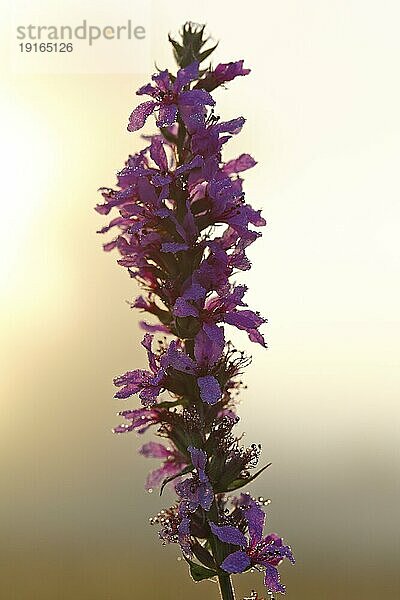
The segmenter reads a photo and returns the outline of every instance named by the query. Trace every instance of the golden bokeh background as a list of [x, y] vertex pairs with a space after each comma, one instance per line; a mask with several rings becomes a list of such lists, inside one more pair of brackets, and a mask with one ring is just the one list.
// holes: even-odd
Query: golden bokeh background
[[[225, 119], [242, 114], [248, 119], [243, 133], [226, 148], [228, 158], [249, 150], [260, 163], [247, 177], [248, 198], [269, 220], [264, 236], [252, 249], [253, 271], [243, 279], [250, 287], [249, 302], [268, 317], [268, 352], [253, 346], [239, 333], [232, 332], [234, 342], [254, 354], [240, 411], [248, 442], [262, 442], [265, 459], [274, 464], [253, 486], [255, 494], [270, 497], [269, 528], [281, 532], [294, 548], [298, 565], [282, 569], [290, 600], [399, 599], [399, 407], [400, 259], [399, 226], [400, 40], [398, 34], [400, 10], [397, 1], [352, 0], [212, 1], [154, 0], [152, 7], [152, 53], [158, 65], [172, 65], [166, 37], [188, 19], [206, 23], [220, 44], [214, 61], [245, 59], [253, 74], [229, 84], [229, 91], [217, 91], [218, 110]], [[135, 454], [140, 441], [134, 435], [115, 437], [110, 432], [121, 405], [113, 400], [112, 376], [145, 364], [137, 315], [124, 303], [138, 292], [123, 269], [115, 266], [115, 256], [103, 255], [95, 232], [104, 220], [91, 209], [98, 200], [97, 187], [114, 184], [114, 175], [128, 155], [140, 147], [140, 137], [126, 132], [127, 117], [137, 102], [134, 92], [143, 81], [133, 57], [132, 75], [13, 74], [5, 65], [1, 86], [2, 142], [1, 253], [1, 397], [0, 598], [6, 600], [172, 600], [218, 598], [214, 583], [191, 584], [175, 547], [162, 548], [147, 520], [170, 500], [145, 493], [142, 483], [149, 465]], [[259, 574], [237, 577], [238, 598], [262, 586]], [[135, 398], [123, 405], [136, 406]]]

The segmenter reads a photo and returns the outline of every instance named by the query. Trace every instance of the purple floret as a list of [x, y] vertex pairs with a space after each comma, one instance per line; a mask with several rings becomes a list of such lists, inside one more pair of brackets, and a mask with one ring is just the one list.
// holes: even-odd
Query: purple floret
[[162, 444], [154, 442], [149, 442], [140, 447], [139, 453], [148, 458], [158, 458], [163, 460], [161, 467], [149, 473], [145, 486], [147, 490], [150, 490], [161, 485], [167, 478], [172, 478], [179, 474], [187, 464], [184, 457], [171, 445], [167, 447]]
[[181, 513], [185, 515], [195, 512], [198, 507], [201, 507], [208, 512], [214, 499], [214, 494], [208, 477], [205, 471], [207, 460], [207, 456], [203, 450], [192, 447], [187, 447], [191, 457], [192, 463], [195, 470], [191, 477], [177, 484], [175, 488], [180, 500]]
[[144, 406], [152, 406], [156, 401], [158, 396], [164, 388], [164, 384], [166, 373], [164, 368], [160, 365], [159, 360], [153, 352], [151, 346], [153, 338], [152, 334], [146, 333], [142, 342], [147, 351], [150, 370], [145, 370], [139, 369], [127, 372], [123, 375], [114, 379], [114, 384], [121, 388], [114, 396], [119, 399], [124, 399], [138, 393]]
[[230, 526], [220, 526], [210, 523], [211, 531], [223, 542], [235, 545], [241, 548], [228, 555], [221, 564], [221, 568], [229, 573], [241, 573], [252, 567], [263, 567], [265, 571], [264, 584], [270, 592], [285, 592], [285, 587], [281, 584], [277, 567], [285, 557], [291, 562], [295, 562], [293, 555], [289, 546], [284, 545], [281, 537], [274, 533], [269, 534], [263, 538], [263, 530], [265, 519], [265, 514], [261, 507], [248, 495], [242, 494], [241, 499], [241, 510], [248, 530], [249, 541], [238, 527]]
[[188, 109], [191, 109], [190, 120], [203, 115], [205, 106], [213, 106], [215, 102], [209, 93], [203, 89], [192, 90], [186, 89], [191, 82], [198, 78], [199, 64], [195, 62], [185, 68], [179, 70], [175, 81], [173, 82], [167, 69], [152, 76], [153, 84], [148, 84], [140, 88], [136, 94], [141, 95], [150, 95], [154, 100], [143, 102], [131, 113], [128, 127], [128, 131], [137, 131], [143, 127], [148, 117], [157, 109], [158, 117], [156, 123], [158, 127], [168, 127], [176, 123], [179, 113], [184, 119]]

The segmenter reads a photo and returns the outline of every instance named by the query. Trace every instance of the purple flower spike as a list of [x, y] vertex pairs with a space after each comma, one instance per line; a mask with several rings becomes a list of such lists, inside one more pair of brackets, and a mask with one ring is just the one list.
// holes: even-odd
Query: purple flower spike
[[152, 430], [158, 440], [148, 440], [138, 449], [142, 457], [156, 461], [156, 467], [147, 475], [145, 487], [150, 491], [157, 487], [176, 494], [174, 503], [149, 521], [159, 526], [159, 536], [163, 543], [176, 543], [188, 563], [193, 580], [220, 579], [221, 600], [234, 597], [230, 590], [230, 574], [256, 569], [264, 572], [264, 583], [270, 593], [285, 592], [278, 569], [283, 560], [294, 562], [291, 550], [276, 533], [264, 534], [265, 513], [261, 506], [246, 493], [232, 499], [231, 492], [247, 486], [267, 468], [259, 464], [261, 445], [253, 443], [246, 447], [238, 430], [237, 400], [243, 389], [242, 373], [251, 360], [246, 353], [235, 349], [229, 338], [231, 326], [246, 333], [250, 341], [266, 346], [262, 331], [266, 320], [246, 302], [247, 287], [236, 282], [237, 277], [252, 266], [247, 254], [249, 247], [261, 237], [260, 229], [266, 222], [260, 211], [249, 204], [245, 195], [243, 174], [256, 165], [254, 158], [245, 151], [228, 161], [224, 155], [226, 144], [243, 129], [245, 118], [240, 116], [227, 120], [217, 114], [211, 91], [251, 72], [241, 60], [209, 66], [208, 58], [215, 48], [209, 47], [203, 26], [186, 22], [178, 40], [170, 39], [178, 66], [175, 71], [165, 69], [157, 72], [136, 93], [144, 99], [131, 113], [127, 130], [134, 132], [144, 127], [151, 115], [155, 116], [156, 131], [142, 137], [144, 148], [128, 157], [117, 174], [115, 188], [100, 188], [102, 200], [94, 209], [108, 220], [97, 228], [100, 234], [110, 236], [102, 246], [106, 252], [116, 251], [118, 263], [141, 290], [128, 305], [146, 314], [139, 323], [145, 333], [141, 343], [147, 355], [146, 366], [138, 364], [114, 380], [117, 398], [122, 401], [137, 394], [142, 406], [118, 412], [124, 421], [112, 430], [118, 434], [136, 432], [141, 435]]

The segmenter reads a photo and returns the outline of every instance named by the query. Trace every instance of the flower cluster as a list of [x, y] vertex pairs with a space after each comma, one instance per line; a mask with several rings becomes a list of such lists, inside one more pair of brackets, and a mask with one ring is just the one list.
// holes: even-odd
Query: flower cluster
[[260, 446], [243, 447], [233, 431], [239, 419], [235, 410], [235, 396], [241, 384], [238, 377], [249, 361], [244, 354], [236, 352], [227, 340], [229, 325], [245, 331], [251, 341], [266, 346], [260, 328], [266, 320], [245, 303], [246, 286], [234, 284], [231, 276], [252, 267], [245, 251], [261, 235], [258, 228], [266, 224], [264, 218], [245, 201], [242, 173], [257, 163], [248, 153], [226, 162], [222, 157], [223, 146], [240, 132], [245, 122], [242, 116], [225, 122], [215, 115], [212, 91], [227, 82], [249, 73], [242, 60], [203, 69], [199, 66], [215, 48], [205, 49], [204, 28], [188, 23], [183, 27], [181, 43], [170, 38], [179, 67], [176, 75], [165, 70], [153, 75], [152, 82], [140, 88], [136, 94], [150, 97], [134, 109], [129, 119], [128, 131], [138, 131], [151, 115], [155, 114], [158, 133], [144, 137], [147, 146], [140, 152], [130, 156], [117, 176], [117, 189], [101, 188], [103, 202], [95, 208], [101, 215], [116, 214], [100, 232], [116, 231], [116, 236], [103, 246], [106, 251], [117, 249], [120, 256], [118, 261], [140, 285], [142, 293], [131, 305], [149, 315], [141, 324], [146, 333], [142, 342], [148, 356], [148, 368], [129, 371], [114, 380], [117, 398], [124, 399], [137, 394], [142, 404], [140, 408], [120, 412], [126, 421], [114, 429], [116, 433], [135, 431], [142, 434], [154, 425], [167, 444], [148, 442], [140, 448], [142, 456], [161, 459], [162, 465], [148, 476], [146, 489], [173, 485], [177, 495], [176, 504], [153, 520], [161, 526], [160, 536], [164, 543], [178, 542], [195, 580], [219, 577], [222, 598], [232, 598], [229, 574], [243, 572], [255, 567], [265, 571], [265, 585], [270, 592], [285, 592], [276, 567], [285, 559], [294, 562], [291, 551], [275, 533], [263, 537], [264, 512], [259, 503], [246, 494], [228, 499], [226, 494], [244, 486], [254, 479], [265, 467], [253, 473], [259, 461]]

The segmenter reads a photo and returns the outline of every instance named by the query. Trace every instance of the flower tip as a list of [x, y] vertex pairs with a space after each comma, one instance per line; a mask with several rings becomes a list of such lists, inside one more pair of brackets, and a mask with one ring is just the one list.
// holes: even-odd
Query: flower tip
[[127, 427], [123, 425], [119, 425], [111, 429], [111, 432], [118, 435], [126, 432], [127, 431]]

